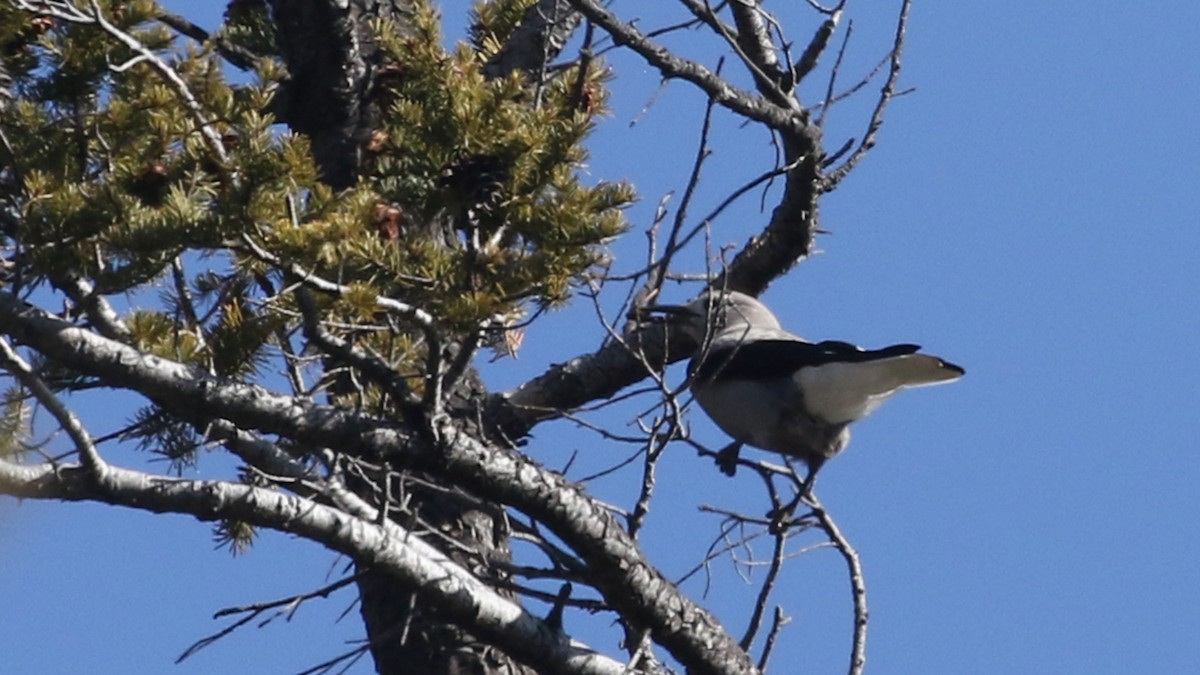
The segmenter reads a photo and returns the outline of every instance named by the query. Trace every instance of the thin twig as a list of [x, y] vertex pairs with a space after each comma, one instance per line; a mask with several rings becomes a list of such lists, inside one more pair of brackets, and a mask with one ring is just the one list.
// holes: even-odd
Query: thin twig
[[704, 559], [675, 580], [676, 585], [681, 585], [690, 578], [710, 564], [714, 560], [765, 535], [767, 521], [763, 520], [759, 523], [762, 527], [736, 541], [730, 541], [729, 536], [734, 529], [742, 528], [748, 523], [753, 523], [755, 519], [708, 506], [702, 505], [697, 510], [726, 516], [722, 522], [721, 529], [710, 545], [705, 555]]
[[854, 627], [849, 671], [849, 675], [861, 675], [865, 667], [868, 618], [868, 610], [865, 579], [859, 555], [838, 527], [833, 519], [816, 497], [810, 493], [806, 500], [819, 524], [846, 562], [849, 574], [854, 611]]
[[239, 628], [249, 623], [268, 610], [279, 608], [286, 608], [268, 618], [258, 625], [259, 629], [264, 627], [277, 618], [285, 615], [289, 621], [301, 604], [308, 600], [316, 598], [327, 598], [334, 592], [356, 581], [360, 575], [354, 575], [309, 592], [271, 601], [236, 607], [221, 609], [214, 614], [213, 618], [216, 619], [237, 614], [246, 614], [232, 624], [213, 634], [197, 641], [187, 648], [174, 662], [178, 664], [205, 648], [234, 632]]
[[[344, 673], [360, 659], [369, 653], [370, 646], [368, 642], [360, 646], [325, 661], [305, 670], [300, 671], [295, 675], [316, 675], [320, 673], [327, 673], [332, 671], [333, 667], [340, 663], [348, 661], [338, 673]], [[393, 636], [388, 635], [389, 639]]]
[[145, 58], [167, 81], [181, 99], [196, 123], [210, 151], [218, 162], [223, 173], [228, 157], [222, 138], [206, 115], [204, 108], [191, 92], [188, 86], [175, 70], [143, 44], [105, 19], [96, 0], [89, 0], [96, 22], [102, 29]]
[[762, 12], [757, 3], [741, 0], [730, 5], [737, 27], [736, 34], [719, 22], [715, 29], [729, 45], [753, 76], [760, 92], [769, 100], [782, 107], [801, 111], [800, 103], [792, 96], [785, 92], [781, 85], [783, 78], [768, 34], [761, 21], [759, 13]]
[[[785, 175], [800, 164], [806, 157], [801, 157], [790, 164], [766, 172], [748, 182], [731, 193], [714, 209], [701, 220], [679, 243], [677, 248], [683, 248], [701, 232], [705, 231], [720, 214], [742, 196], [767, 181], [781, 175]], [[712, 279], [711, 273], [707, 278]]]
[[881, 91], [863, 139], [852, 155], [839, 167], [825, 177], [821, 184], [822, 190], [827, 192], [833, 189], [840, 181], [846, 177], [874, 146], [878, 132], [883, 125], [885, 112], [890, 101], [895, 95], [895, 89], [901, 69], [903, 48], [905, 43], [905, 35], [911, 0], [903, 0], [898, 19], [890, 62], [889, 75]]
[[817, 115], [815, 123], [818, 127], [823, 127], [829, 111], [835, 101], [833, 93], [848, 46], [854, 27], [852, 20], [848, 24], [828, 79], [824, 101], [820, 105], [820, 111]]
[[[656, 483], [657, 464], [670, 441], [675, 437], [682, 422], [681, 418], [682, 414], [675, 396], [665, 391], [664, 400], [669, 413], [656, 419], [653, 427], [648, 430], [642, 476], [638, 497], [628, 522], [628, 528], [631, 536], [636, 537], [650, 511], [650, 503]], [[665, 434], [661, 430], [665, 425], [669, 429]]]
[[806, 115], [802, 110], [794, 110], [772, 103], [763, 97], [736, 87], [701, 64], [679, 57], [646, 37], [632, 25], [622, 21], [594, 0], [569, 0], [577, 9], [608, 32], [616, 44], [628, 47], [640, 55], [648, 63], [659, 70], [665, 78], [675, 78], [687, 81], [697, 86], [720, 105], [747, 118], [760, 122], [785, 134], [799, 136], [804, 132]]
[[760, 673], [765, 673], [777, 639], [783, 627], [790, 622], [790, 618], [784, 614], [782, 607], [776, 606], [773, 614], [772, 625], [765, 643], [762, 653], [758, 662], [757, 667]]
[[0, 338], [0, 359], [7, 370], [17, 378], [50, 413], [71, 439], [80, 456], [81, 464], [98, 478], [102, 477], [107, 467], [87, 430], [75, 415], [51, 390], [32, 368], [12, 347], [5, 338]]
[[[688, 210], [700, 180], [702, 169], [711, 152], [708, 145], [714, 101], [709, 99], [706, 105], [705, 112], [701, 127], [700, 138], [696, 156], [680, 205], [676, 213], [662, 256], [656, 264], [651, 266], [643, 297], [638, 300], [655, 296], [663, 283], [665, 274], [675, 254], [684, 247], [678, 243], [679, 234], [686, 220]], [[717, 75], [721, 73], [723, 59], [717, 65]]]
[[785, 557], [787, 534], [787, 529], [774, 534], [774, 546], [771, 560], [766, 577], [761, 587], [745, 632], [740, 643], [741, 648], [748, 652], [760, 627], [763, 615], [783, 564]]
[[[731, 34], [737, 31], [734, 28], [723, 24], [717, 13], [717, 9], [714, 9], [705, 2], [698, 0], [679, 0], [696, 18], [696, 20], [708, 26], [715, 32], [721, 33], [726, 32]], [[647, 33], [648, 38], [654, 36], [658, 31], [652, 31]], [[695, 21], [689, 22], [689, 24], [695, 25]]]
[[[293, 347], [291, 337], [296, 329], [288, 330], [283, 324], [274, 329], [274, 336], [281, 352], [285, 367], [285, 373], [294, 394], [298, 395], [307, 389], [301, 364], [302, 360]], [[266, 274], [254, 274], [254, 278], [260, 289], [266, 296], [263, 300], [263, 304], [270, 304], [272, 298], [276, 297], [277, 292], [273, 284]]]
[[342, 339], [326, 330], [321, 324], [314, 299], [308, 290], [302, 287], [295, 290], [295, 297], [303, 318], [302, 324], [305, 337], [324, 353], [343, 361], [356, 368], [382, 388], [401, 405], [414, 403], [406, 381], [383, 359]]

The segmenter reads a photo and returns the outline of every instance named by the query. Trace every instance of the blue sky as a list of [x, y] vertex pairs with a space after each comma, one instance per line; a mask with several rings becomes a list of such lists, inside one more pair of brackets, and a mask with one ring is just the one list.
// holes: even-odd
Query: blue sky
[[[864, 558], [871, 606], [869, 673], [1186, 673], [1200, 660], [1200, 549], [1198, 526], [1200, 359], [1194, 353], [1200, 236], [1200, 66], [1194, 40], [1200, 5], [1176, 0], [1144, 12], [1136, 3], [975, 3], [917, 0], [912, 13], [902, 83], [917, 91], [894, 102], [875, 151], [822, 206], [821, 249], [763, 295], [787, 327], [814, 339], [843, 339], [871, 346], [914, 341], [968, 369], [955, 385], [904, 393], [856, 427], [850, 449], [825, 468], [817, 491]], [[0, 672], [73, 673], [85, 657], [91, 673], [293, 672], [332, 656], [361, 634], [356, 612], [334, 623], [353, 598], [347, 592], [303, 607], [291, 623], [245, 630], [175, 668], [170, 663], [188, 644], [222, 626], [208, 617], [217, 609], [309, 590], [340, 570], [334, 556], [308, 543], [268, 533], [249, 555], [236, 559], [212, 547], [207, 526], [183, 517], [155, 517], [104, 506], [0, 502]], [[681, 189], [695, 151], [701, 98], [684, 84], [672, 83], [655, 99], [657, 78], [630, 56], [615, 55], [614, 112], [596, 138], [589, 167], [596, 178], [630, 178], [644, 200], [629, 216], [642, 227], [662, 194]], [[761, 489], [748, 475], [729, 480], [682, 445], [669, 451], [660, 470], [661, 493], [645, 534], [649, 556], [673, 576], [693, 565], [717, 531], [717, 519], [695, 512], [700, 503], [764, 511]], [[828, 549], [791, 560], [777, 599], [790, 613], [774, 672], [842, 673], [849, 643], [849, 603], [843, 567]], [[492, 386], [501, 390], [598, 344], [604, 335], [582, 303], [532, 328], [519, 359], [486, 368]], [[770, 164], [766, 134], [721, 115], [714, 127], [714, 151], [694, 214], [702, 214]], [[576, 476], [629, 452], [562, 422], [537, 429], [530, 451], [557, 467], [578, 449]], [[856, 31], [843, 76], [849, 81], [883, 55], [895, 3], [850, 3]], [[740, 635], [751, 588], [718, 563], [708, 604]], [[762, 226], [756, 195], [714, 225], [713, 246], [742, 243]], [[861, 133], [873, 88], [831, 115], [828, 145]], [[566, 627], [610, 654], [617, 650], [603, 618]], [[636, 477], [625, 473], [592, 486], [605, 499], [628, 499]], [[619, 269], [636, 268], [645, 241], [635, 233], [615, 249]], [[716, 448], [726, 441], [698, 412], [691, 417], [698, 440]], [[90, 413], [101, 432], [127, 412], [113, 405]], [[783, 17], [797, 41], [806, 40], [807, 14]], [[712, 56], [712, 43], [677, 42], [696, 57]], [[445, 13], [460, 27], [464, 3], [445, 3]], [[596, 419], [616, 426], [629, 421], [627, 410]], [[644, 26], [668, 21], [648, 3]], [[217, 475], [225, 466], [202, 464], [197, 475]], [[143, 458], [115, 453], [112, 460], [137, 465]]]

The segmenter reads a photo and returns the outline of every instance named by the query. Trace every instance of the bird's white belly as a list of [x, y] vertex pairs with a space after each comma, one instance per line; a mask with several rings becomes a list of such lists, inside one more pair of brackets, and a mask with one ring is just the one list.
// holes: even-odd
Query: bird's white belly
[[841, 450], [848, 438], [843, 425], [822, 424], [804, 412], [801, 394], [787, 377], [775, 381], [753, 380], [733, 380], [692, 386], [698, 403], [720, 429], [736, 440], [762, 449], [796, 457], [831, 456]]
[[776, 397], [764, 395], [763, 387], [759, 384], [742, 381], [734, 381], [694, 388], [695, 398], [707, 414], [725, 433], [737, 440], [762, 448], [767, 447], [767, 435], [763, 432], [776, 426], [783, 413], [782, 407]]

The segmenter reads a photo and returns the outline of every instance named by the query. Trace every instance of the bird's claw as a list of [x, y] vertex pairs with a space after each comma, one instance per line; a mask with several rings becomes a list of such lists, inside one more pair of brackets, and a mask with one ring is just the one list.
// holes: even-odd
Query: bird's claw
[[737, 467], [737, 463], [740, 455], [741, 443], [735, 442], [724, 448], [717, 453], [715, 457], [715, 462], [723, 474], [732, 477], [736, 475]]
[[771, 510], [766, 515], [769, 521], [768, 526], [768, 532], [772, 535], [780, 535], [790, 527], [793, 523], [792, 517], [801, 498], [797, 497], [788, 504]]

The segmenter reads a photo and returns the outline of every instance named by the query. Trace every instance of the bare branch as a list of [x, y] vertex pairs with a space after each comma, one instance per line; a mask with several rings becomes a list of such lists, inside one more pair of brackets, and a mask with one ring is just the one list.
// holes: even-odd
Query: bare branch
[[[315, 482], [318, 478], [315, 472], [302, 461], [284, 451], [278, 444], [270, 442], [237, 428], [225, 420], [213, 420], [205, 422], [204, 429], [207, 439], [220, 442], [232, 453], [257, 470], [272, 477], [292, 479], [298, 482], [306, 480]], [[291, 489], [299, 494], [304, 494], [293, 485]]]
[[93, 325], [105, 336], [116, 339], [127, 340], [130, 336], [129, 328], [107, 300], [101, 295], [95, 292], [94, 286], [88, 281], [75, 275], [54, 279], [54, 283], [79, 307], [83, 310]]
[[842, 165], [827, 175], [821, 183], [821, 189], [827, 192], [833, 190], [841, 180], [845, 178], [875, 145], [877, 133], [883, 125], [885, 112], [889, 103], [896, 95], [895, 89], [901, 69], [901, 61], [911, 0], [903, 0], [898, 18], [893, 47], [891, 53], [889, 75], [882, 88], [862, 141], [854, 152]]
[[734, 86], [699, 63], [681, 58], [653, 42], [631, 25], [622, 21], [593, 0], [570, 0], [573, 5], [610, 34], [616, 44], [629, 47], [660, 71], [664, 77], [681, 79], [696, 85], [720, 105], [749, 119], [761, 122], [785, 134], [800, 134], [806, 125], [806, 113], [798, 107], [794, 109], [784, 108], [761, 97]]
[[416, 401], [406, 381], [381, 358], [358, 347], [331, 333], [322, 326], [317, 311], [316, 303], [309, 291], [303, 287], [295, 290], [295, 296], [303, 318], [303, 328], [305, 337], [323, 352], [342, 362], [352, 365], [391, 395], [399, 406], [415, 406]]
[[[701, 0], [679, 0], [695, 16], [697, 20], [719, 34], [727, 34], [732, 35], [736, 33], [736, 29], [723, 23], [717, 13], [724, 4], [723, 2], [715, 9], [708, 3]], [[667, 28], [690, 27], [697, 22], [693, 21]], [[664, 32], [660, 29], [647, 33], [647, 37], [653, 37]]]
[[734, 0], [728, 4], [737, 27], [737, 34], [733, 43], [738, 53], [749, 65], [760, 92], [767, 96], [777, 104], [789, 107], [798, 106], [798, 102], [784, 92], [792, 90], [790, 74], [786, 74], [780, 67], [779, 62], [767, 23], [762, 19], [765, 12], [761, 5], [761, 0]]
[[786, 549], [787, 531], [783, 530], [774, 534], [774, 540], [773, 553], [766, 577], [760, 589], [745, 633], [740, 643], [743, 649], [749, 650], [761, 626], [762, 616], [766, 609], [771, 592], [773, 591], [784, 561]]
[[[679, 236], [687, 217], [688, 211], [700, 181], [702, 169], [711, 152], [708, 143], [711, 127], [714, 102], [710, 98], [706, 104], [696, 156], [684, 193], [667, 238], [662, 256], [659, 261], [651, 266], [645, 287], [635, 302], [648, 300], [656, 295], [661, 287], [675, 254], [685, 247], [690, 236], [680, 242]], [[718, 63], [717, 74], [721, 73], [721, 64]]]
[[850, 579], [854, 611], [854, 627], [850, 662], [849, 675], [861, 675], [866, 664], [866, 647], [868, 620], [868, 611], [865, 580], [860, 558], [857, 552], [845, 537], [832, 518], [815, 496], [811, 494], [806, 498], [820, 526], [846, 561]]
[[825, 50], [840, 20], [845, 0], [842, 0], [836, 8], [832, 11], [813, 36], [800, 59], [793, 68], [793, 79], [797, 84], [812, 71], [816, 66], [820, 57]]
[[[165, 25], [199, 43], [206, 43], [213, 39], [211, 34], [201, 27], [181, 16], [160, 9], [157, 19]], [[214, 41], [217, 51], [231, 64], [241, 70], [248, 71], [253, 69], [257, 56], [251, 52], [218, 36]]]
[[783, 628], [790, 620], [784, 613], [782, 608], [777, 606], [774, 611], [771, 628], [766, 641], [760, 658], [757, 665], [759, 671], [765, 673], [777, 639]]
[[818, 204], [822, 153], [819, 129], [808, 127], [805, 135], [797, 138], [783, 137], [784, 163], [796, 167], [788, 172], [782, 197], [773, 211], [770, 222], [763, 232], [749, 241], [717, 278], [713, 280], [711, 287], [741, 291], [753, 295], [759, 295], [772, 282], [809, 253], [818, 227]]
[[252, 604], [247, 606], [227, 608], [216, 612], [214, 619], [235, 614], [245, 614], [241, 618], [217, 632], [197, 641], [190, 646], [176, 659], [175, 663], [179, 664], [194, 654], [226, 637], [271, 609], [284, 608], [271, 617], [267, 618], [260, 626], [264, 626], [286, 611], [290, 617], [305, 601], [317, 598], [327, 598], [330, 594], [355, 582], [358, 575], [344, 578], [313, 591], [278, 600]]

